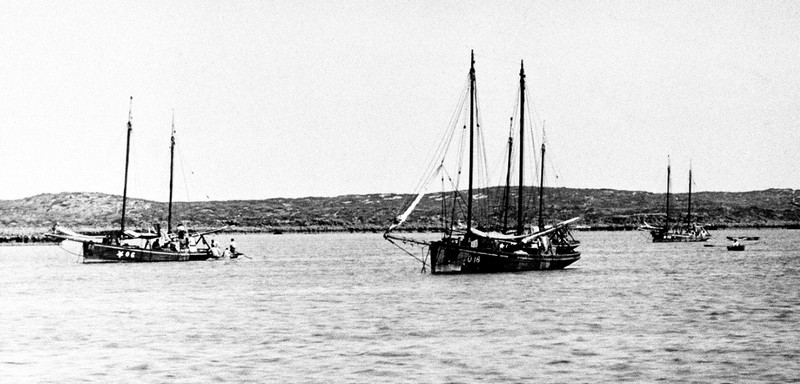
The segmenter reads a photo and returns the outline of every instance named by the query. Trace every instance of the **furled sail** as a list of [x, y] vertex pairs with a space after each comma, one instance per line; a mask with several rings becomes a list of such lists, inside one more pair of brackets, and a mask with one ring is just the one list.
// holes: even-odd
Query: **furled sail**
[[486, 232], [474, 228], [470, 228], [469, 233], [477, 237], [490, 239], [497, 240], [502, 240], [515, 241], [529, 236], [529, 234], [520, 235], [512, 234], [504, 234], [496, 231]]
[[546, 235], [571, 224], [579, 220], [581, 217], [577, 217], [561, 222], [553, 226], [542, 231], [537, 232], [530, 235], [522, 239], [521, 242], [525, 243], [529, 243], [538, 238], [544, 235]]
[[59, 238], [67, 240], [82, 241], [94, 241], [98, 242], [102, 240], [104, 236], [92, 236], [80, 234], [69, 229], [65, 228], [55, 225], [53, 228], [53, 232], [47, 235], [52, 237]]

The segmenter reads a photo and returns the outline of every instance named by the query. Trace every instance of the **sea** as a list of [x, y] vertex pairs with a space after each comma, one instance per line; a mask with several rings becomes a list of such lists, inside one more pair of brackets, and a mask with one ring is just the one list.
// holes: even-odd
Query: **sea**
[[[422, 264], [376, 234], [331, 234], [235, 235], [238, 248], [247, 256], [228, 261], [128, 264], [80, 264], [79, 246], [70, 242], [57, 246], [0, 247], [0, 383], [626, 383], [783, 383], [800, 382], [800, 230], [713, 230], [710, 243], [653, 244], [644, 232], [575, 232], [583, 258], [565, 270], [498, 274], [445, 276], [422, 273]], [[742, 252], [727, 252], [725, 235], [760, 236]], [[413, 256], [424, 258], [423, 249], [411, 248]], [[217, 240], [226, 245], [229, 235], [219, 235]]]

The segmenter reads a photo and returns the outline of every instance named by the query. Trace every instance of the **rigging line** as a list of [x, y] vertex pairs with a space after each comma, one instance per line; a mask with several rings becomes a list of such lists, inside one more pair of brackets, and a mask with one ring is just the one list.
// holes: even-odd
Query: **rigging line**
[[[411, 194], [407, 195], [400, 206], [401, 212], [406, 210], [410, 205], [412, 201], [416, 199], [416, 196], [424, 190], [425, 186], [429, 183], [431, 178], [435, 175], [436, 165], [438, 157], [435, 153], [430, 159]], [[447, 133], [445, 130], [443, 138], [437, 142], [437, 147], [436, 152], [439, 152], [446, 138]]]
[[[448, 128], [444, 130], [444, 134], [437, 147], [432, 163], [436, 163], [449, 152], [449, 150], [454, 132], [459, 125], [459, 118], [461, 115], [468, 96], [469, 84], [470, 83], [466, 82], [462, 88], [461, 95], [452, 114], [446, 126]], [[433, 168], [433, 164], [429, 166]]]
[[[205, 183], [202, 182], [205, 181], [201, 178], [198, 180], [196, 177], [193, 181], [193, 189], [199, 189], [199, 192], [201, 195], [206, 197], [207, 201], [211, 201], [210, 196], [206, 188], [204, 187]], [[179, 152], [179, 156], [182, 156], [180, 150], [179, 142], [177, 137], [175, 137], [176, 143], [175, 145]], [[183, 164], [181, 164], [182, 171], [184, 180], [184, 184], [186, 185], [186, 172], [183, 168]], [[186, 189], [187, 200], [189, 200], [189, 189], [187, 184]], [[194, 171], [190, 170], [188, 171], [192, 176], [196, 176]]]
[[388, 241], [397, 247], [401, 250], [415, 259], [423, 263], [425, 265], [426, 261], [419, 258], [409, 251], [404, 248], [398, 244], [392, 239], [390, 238], [386, 238]]
[[447, 160], [447, 155], [450, 151], [450, 148], [457, 131], [461, 131], [462, 138], [460, 146], [456, 156], [459, 160], [463, 154], [463, 137], [465, 128], [465, 124], [463, 129], [458, 129], [463, 126], [460, 117], [464, 116], [464, 111], [466, 107], [466, 101], [469, 93], [465, 91], [464, 96], [463, 96], [459, 105], [460, 112], [455, 117], [457, 118], [451, 122], [450, 133], [447, 139], [446, 146], [443, 151], [439, 156], [443, 165]]
[[[511, 131], [506, 138], [506, 145], [502, 146], [503, 151], [503, 155], [492, 168], [493, 172], [490, 174], [495, 175], [496, 179], [496, 185], [505, 187], [506, 182], [506, 178], [508, 161], [509, 157], [509, 146], [512, 143], [508, 143], [508, 139], [511, 134]], [[510, 124], [513, 130], [513, 116]], [[512, 141], [513, 144], [513, 138]]]
[[[541, 121], [543, 121], [543, 119], [533, 100], [530, 96], [530, 95], [528, 91], [529, 87], [524, 91], [526, 91], [525, 96], [526, 94], [526, 100], [529, 100], [528, 104], [526, 104], [528, 107], [528, 111], [529, 115], [533, 118], [533, 123]], [[530, 113], [532, 109], [533, 113]]]
[[446, 168], [444, 168], [442, 169], [444, 178], [445, 176], [450, 183], [450, 187], [453, 191], [457, 190], [457, 185], [455, 185], [453, 180], [449, 172], [447, 172]]
[[441, 222], [442, 228], [446, 228], [447, 226], [447, 218], [446, 220], [447, 212], [447, 201], [446, 197], [447, 195], [444, 191], [445, 180], [445, 176], [443, 173], [441, 176], [442, 191], [441, 195], [442, 203], [442, 207]]
[[543, 123], [542, 129], [542, 133], [543, 141], [548, 149], [548, 159], [551, 159], [547, 163], [553, 176], [552, 177], [551, 182], [554, 187], [562, 187], [563, 185], [560, 174], [560, 171], [557, 167], [557, 155], [558, 151], [551, 150], [551, 145], [547, 137], [545, 128]]
[[[515, 158], [517, 152], [515, 143], [519, 142], [517, 131], [514, 126], [514, 122], [518, 120], [519, 92], [519, 85], [515, 94], [514, 104], [512, 104], [509, 131], [507, 138], [511, 138], [512, 142], [511, 159]], [[504, 152], [503, 162], [499, 166], [503, 168], [503, 172], [499, 172], [501, 178], [497, 185], [505, 185], [506, 173], [509, 171], [506, 166], [509, 159], [509, 154]], [[506, 145], [505, 152], [508, 152], [508, 148]], [[512, 164], [512, 170], [516, 165], [517, 164]]]
[[[534, 133], [535, 125], [538, 121], [538, 117], [531, 113], [531, 109], [533, 108], [535, 113], [535, 108], [533, 105], [533, 100], [530, 96], [528, 87], [523, 91], [525, 91], [526, 100], [528, 100], [525, 106], [527, 114], [532, 117], [528, 122], [527, 128], [530, 134], [531, 152], [533, 155], [533, 174], [534, 181], [533, 186], [539, 180], [540, 156], [535, 154], [540, 154], [536, 147], [535, 132]], [[541, 143], [545, 143], [543, 138]]]
[[469, 87], [468, 80], [462, 88], [461, 95], [451, 116], [441, 137], [438, 141], [433, 155], [429, 161], [421, 178], [418, 182], [413, 191], [412, 195], [406, 197], [403, 202], [402, 207], [406, 208], [413, 197], [421, 192], [443, 165], [450, 147], [458, 125], [458, 120], [464, 107]]
[[76, 258], [76, 263], [80, 261], [83, 257], [83, 255], [73, 252], [64, 248], [62, 244], [58, 244], [58, 247], [62, 249], [65, 252], [74, 256], [77, 256], [78, 258], [77, 260]]
[[[536, 138], [534, 128], [537, 121], [536, 117], [531, 111], [532, 98], [530, 97], [529, 90], [530, 87], [526, 87], [524, 90], [527, 102], [522, 108], [531, 118], [528, 119], [523, 129], [527, 131], [529, 137], [528, 142], [520, 143], [519, 148], [521, 150], [526, 147], [527, 152], [531, 153], [532, 167], [528, 167], [526, 176], [531, 180], [530, 186], [534, 187], [538, 185], [540, 179], [539, 174], [540, 152], [536, 146]], [[531, 210], [535, 205], [538, 193], [528, 193], [524, 203], [523, 210], [527, 212]], [[536, 192], [536, 188], [529, 188], [530, 191]]]
[[486, 172], [488, 167], [487, 158], [485, 151], [485, 142], [483, 132], [479, 123], [476, 126], [476, 152], [476, 162], [477, 173], [476, 177], [477, 181], [476, 185], [478, 190], [479, 189], [487, 184], [488, 176]]
[[458, 148], [457, 156], [455, 160], [456, 162], [455, 166], [456, 168], [456, 183], [457, 187], [460, 187], [460, 182], [465, 161], [464, 157], [466, 143], [468, 139], [469, 135], [466, 125], [463, 125], [461, 132]]
[[488, 157], [486, 151], [486, 140], [484, 131], [482, 127], [482, 121], [479, 96], [476, 84], [475, 92], [476, 138], [477, 152], [476, 150], [477, 158], [478, 190], [483, 186], [483, 192], [486, 196], [486, 199], [478, 200], [477, 204], [473, 203], [483, 216], [486, 216], [490, 205], [491, 196], [487, 188], [490, 180], [489, 175]]
[[415, 188], [415, 192], [421, 190], [428, 183], [432, 173], [439, 165], [446, 156], [446, 155], [449, 150], [453, 135], [455, 125], [451, 124], [448, 129], [444, 130], [444, 135], [439, 142], [435, 152], [425, 169], [423, 177]]
[[444, 173], [448, 180], [451, 184], [452, 191], [454, 194], [454, 198], [452, 204], [451, 215], [451, 222], [455, 222], [455, 213], [457, 205], [461, 207], [461, 212], [463, 215], [463, 206], [466, 202], [464, 196], [461, 194], [449, 173], [446, 169], [443, 169]]
[[[560, 187], [564, 185], [561, 179], [561, 174], [557, 166], [557, 151], [551, 151], [549, 141], [547, 138], [543, 119], [541, 119], [541, 115], [533, 102], [528, 104], [529, 114], [531, 109], [533, 110], [532, 116], [536, 116], [537, 118], [532, 124], [538, 123], [540, 121], [542, 122], [541, 127], [542, 137], [541, 141], [548, 149], [548, 156], [549, 161], [547, 161], [549, 168], [553, 175], [550, 179], [553, 187]], [[538, 173], [540, 168], [538, 163], [540, 160], [538, 156], [535, 158], [536, 164], [535, 168], [537, 173], [536, 177], [538, 181]], [[529, 95], [526, 88], [526, 98], [529, 100], [533, 100]], [[535, 151], [535, 144], [534, 149]]]
[[[127, 185], [127, 215], [125, 220], [126, 226], [130, 225], [135, 226], [141, 226], [141, 222], [135, 222], [135, 216], [131, 214], [137, 209], [137, 205], [136, 200], [143, 198], [142, 191], [144, 184], [140, 176], [138, 161], [145, 157], [141, 157], [139, 148], [135, 145], [135, 135], [131, 135], [130, 142], [130, 151], [128, 173], [129, 179]], [[120, 206], [120, 211], [121, 213], [122, 206]]]
[[486, 137], [485, 132], [482, 128], [481, 122], [479, 120], [477, 127], [477, 137], [479, 168], [480, 176], [484, 187], [488, 187], [489, 181], [489, 177], [488, 168], [489, 170], [488, 161], [489, 157], [487, 156], [486, 147]]
[[187, 201], [191, 201], [191, 199], [189, 195], [189, 191], [188, 184], [186, 176], [186, 169], [184, 165], [183, 156], [182, 152], [178, 146], [177, 143], [177, 139], [176, 142], [176, 147], [178, 150], [179, 157], [179, 161], [181, 168], [182, 172], [182, 177], [184, 181], [186, 197], [187, 197]]

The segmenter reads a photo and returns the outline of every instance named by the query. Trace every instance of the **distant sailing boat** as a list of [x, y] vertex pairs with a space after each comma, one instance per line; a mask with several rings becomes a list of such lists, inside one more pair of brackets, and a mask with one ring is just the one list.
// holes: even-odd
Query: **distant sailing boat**
[[[446, 203], [446, 194], [442, 194], [443, 217], [447, 216], [447, 211], [457, 212], [456, 205], [466, 200], [466, 213], [463, 224], [459, 219], [454, 219], [446, 225], [441, 240], [431, 241], [397, 235], [393, 231], [403, 224], [425, 195], [424, 186], [418, 195], [396, 219], [384, 234], [384, 238], [399, 246], [395, 241], [429, 247], [431, 274], [475, 273], [562, 269], [580, 259], [580, 253], [574, 249], [580, 244], [569, 232], [569, 225], [577, 221], [578, 217], [550, 226], [545, 226], [542, 219], [541, 185], [540, 190], [540, 212], [539, 225], [526, 228], [524, 214], [525, 209], [523, 204], [524, 146], [525, 74], [522, 65], [520, 73], [520, 112], [519, 185], [516, 210], [517, 222], [514, 231], [505, 231], [504, 225], [494, 225], [488, 222], [477, 222], [473, 212], [473, 202], [478, 199], [474, 186], [475, 170], [475, 154], [484, 152], [475, 149], [475, 141], [481, 137], [476, 128], [475, 120], [477, 116], [475, 83], [474, 54], [472, 54], [469, 76], [469, 135], [468, 154], [469, 158], [468, 189], [465, 197], [460, 194], [457, 189], [453, 191], [452, 205], [448, 207]], [[435, 162], [432, 177], [444, 171], [445, 159]], [[507, 221], [509, 195], [505, 193], [502, 216]], [[450, 147], [448, 142], [439, 148]], [[542, 144], [542, 163], [545, 150]], [[479, 197], [484, 200], [485, 194]]]
[[[54, 225], [53, 230], [48, 236], [82, 243], [82, 255], [85, 262], [93, 261], [116, 262], [151, 262], [205, 260], [216, 257], [204, 236], [217, 231], [202, 233], [190, 238], [188, 233], [180, 233], [176, 235], [170, 235], [164, 230], [159, 230], [159, 234], [141, 233], [125, 229], [125, 223], [130, 145], [130, 140], [132, 129], [132, 116], [130, 108], [127, 126], [126, 160], [121, 219], [119, 232], [104, 236], [93, 236], [85, 235]], [[170, 194], [168, 221], [168, 228], [171, 223], [172, 213], [172, 198], [173, 162], [175, 141], [174, 136], [174, 117], [171, 141]]]
[[708, 240], [711, 236], [705, 228], [692, 221], [691, 210], [692, 176], [692, 169], [689, 170], [689, 179], [688, 210], [685, 225], [677, 224], [671, 228], [670, 223], [670, 195], [671, 169], [668, 163], [667, 172], [666, 216], [664, 225], [660, 227], [646, 225], [643, 229], [649, 229], [654, 242], [703, 242]]

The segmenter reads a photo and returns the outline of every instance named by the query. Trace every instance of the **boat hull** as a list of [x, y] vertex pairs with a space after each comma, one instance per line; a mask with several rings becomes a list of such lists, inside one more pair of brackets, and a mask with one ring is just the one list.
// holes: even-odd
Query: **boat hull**
[[680, 236], [669, 236], [667, 237], [654, 237], [653, 240], [654, 243], [674, 243], [679, 242], [677, 243], [684, 242], [705, 242], [710, 238], [704, 237]]
[[84, 262], [169, 262], [182, 261], [205, 260], [213, 257], [209, 251], [189, 251], [183, 252], [167, 250], [156, 250], [130, 246], [105, 244], [89, 242], [83, 242], [83, 254]]
[[651, 231], [652, 239], [653, 243], [670, 243], [693, 242], [704, 242], [710, 239], [711, 236], [703, 229], [696, 231], [668, 231], [668, 232], [657, 230]]
[[745, 250], [745, 246], [743, 245], [728, 245], [727, 248], [728, 251], [743, 251]]
[[431, 274], [489, 273], [529, 271], [536, 270], [554, 270], [563, 269], [580, 259], [580, 253], [574, 251], [574, 247], [554, 248], [555, 252], [551, 254], [522, 254], [502, 252], [478, 248], [474, 248], [439, 241], [431, 243], [430, 247], [431, 255]]

